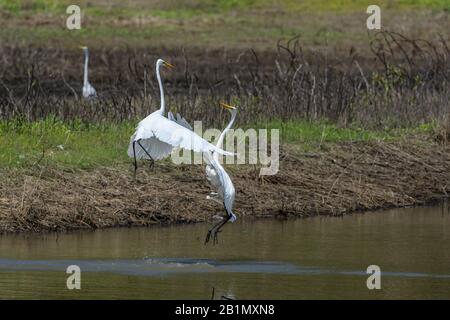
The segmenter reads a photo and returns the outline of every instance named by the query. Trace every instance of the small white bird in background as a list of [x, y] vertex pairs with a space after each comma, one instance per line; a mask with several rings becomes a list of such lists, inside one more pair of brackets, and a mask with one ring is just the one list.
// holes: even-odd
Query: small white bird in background
[[88, 64], [89, 58], [88, 47], [84, 46], [79, 48], [83, 49], [85, 61], [84, 62], [84, 74], [83, 85], [82, 94], [83, 98], [87, 99], [89, 100], [94, 99], [98, 96], [97, 95], [95, 88], [89, 83], [88, 78]]
[[161, 102], [160, 109], [154, 112], [139, 122], [135, 132], [131, 137], [128, 149], [128, 153], [129, 157], [134, 158], [135, 175], [137, 168], [137, 159], [147, 159], [151, 161], [151, 166], [153, 166], [155, 160], [159, 160], [169, 156], [173, 148], [182, 148], [196, 152], [215, 152], [226, 155], [233, 155], [233, 153], [227, 152], [211, 144], [195, 133], [187, 122], [178, 113], [176, 119], [170, 112], [168, 118], [164, 116], [165, 110], [165, 106], [164, 93], [160, 73], [161, 65], [170, 68], [175, 68], [171, 64], [159, 58], [156, 63], [156, 72], [160, 90]]
[[[214, 245], [218, 242], [218, 238], [217, 234], [221, 232], [221, 228], [229, 221], [233, 222], [237, 219], [232, 210], [235, 198], [235, 188], [229, 176], [219, 161], [219, 157], [218, 153], [213, 151], [205, 154], [205, 158], [208, 163], [206, 167], [206, 175], [208, 180], [216, 189], [218, 193], [212, 193], [206, 197], [224, 205], [225, 212], [225, 216], [222, 221], [221, 221], [215, 225], [209, 230], [204, 243], [207, 244], [212, 236]], [[219, 137], [216, 147], [221, 148], [225, 136], [232, 126], [235, 120], [237, 113], [237, 108], [221, 102], [222, 107], [223, 107], [231, 112], [231, 120]]]

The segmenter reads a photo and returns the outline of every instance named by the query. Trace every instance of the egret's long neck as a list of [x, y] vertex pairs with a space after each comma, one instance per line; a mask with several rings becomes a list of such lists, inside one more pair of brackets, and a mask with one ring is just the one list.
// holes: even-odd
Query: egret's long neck
[[[223, 143], [224, 138], [227, 132], [229, 131], [233, 124], [235, 120], [237, 114], [236, 110], [233, 110], [231, 119], [229, 123], [226, 127], [222, 132], [219, 137], [216, 147], [221, 148]], [[218, 154], [216, 151], [213, 156], [217, 160], [219, 155]]]
[[161, 103], [160, 108], [161, 113], [164, 114], [165, 108], [164, 92], [161, 78], [160, 73], [160, 65], [157, 65], [156, 69], [157, 79], [159, 84], [160, 92], [160, 99]]
[[88, 50], [85, 50], [84, 54], [85, 54], [84, 72], [84, 85], [86, 85], [88, 81], [88, 61], [89, 59], [88, 54]]

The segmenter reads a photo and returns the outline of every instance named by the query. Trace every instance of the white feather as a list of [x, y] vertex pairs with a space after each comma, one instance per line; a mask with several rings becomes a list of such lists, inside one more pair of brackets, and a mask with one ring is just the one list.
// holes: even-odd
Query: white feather
[[232, 210], [235, 198], [235, 189], [231, 179], [228, 174], [217, 160], [213, 156], [210, 152], [207, 155], [210, 166], [209, 170], [213, 173], [209, 177], [207, 173], [208, 180], [211, 179], [210, 181], [214, 181], [213, 184], [217, 189], [217, 196], [222, 200], [224, 205], [227, 212], [231, 217], [230, 221], [234, 222], [237, 219]]
[[95, 89], [88, 81], [83, 87], [82, 94], [84, 98], [88, 99], [92, 99], [97, 97], [97, 94]]
[[158, 59], [156, 65], [156, 72], [160, 90], [161, 105], [160, 109], [152, 113], [140, 122], [131, 138], [127, 153], [130, 157], [138, 159], [148, 159], [150, 155], [153, 160], [159, 160], [168, 156], [171, 152], [173, 148], [181, 148], [198, 152], [214, 152], [226, 155], [233, 155], [233, 153], [227, 152], [211, 144], [192, 131], [192, 127], [188, 124], [186, 120], [179, 115], [175, 118], [171, 112], [168, 112], [168, 118], [164, 116], [165, 105], [164, 94], [160, 73], [160, 68], [163, 64], [167, 64], [164, 60]]
[[90, 83], [88, 80], [88, 68], [89, 54], [88, 49], [89, 48], [85, 47], [83, 49], [85, 58], [84, 65], [84, 70], [83, 83], [82, 94], [83, 98], [88, 99], [93, 99], [97, 97], [97, 93], [95, 89]]
[[[230, 221], [234, 222], [237, 219], [232, 210], [235, 198], [235, 189], [230, 177], [223, 167], [219, 161], [218, 154], [214, 152], [205, 154], [205, 159], [207, 163], [205, 171], [207, 179], [217, 191], [217, 197], [222, 200], [226, 210], [229, 215], [231, 216]], [[235, 108], [232, 112], [232, 116], [230, 121], [219, 137], [216, 145], [217, 149], [221, 147], [226, 132], [230, 129], [234, 122], [236, 117], [237, 111]], [[210, 197], [207, 199], [217, 200], [217, 199]]]
[[[160, 111], [156, 111], [140, 122], [134, 135], [132, 136], [128, 150], [128, 155], [134, 158], [133, 147], [133, 143], [138, 141], [147, 151], [154, 160], [158, 160], [167, 157], [171, 152], [173, 148], [181, 148], [198, 152], [215, 152], [226, 155], [233, 155], [233, 153], [225, 151], [211, 144], [192, 131], [181, 125], [163, 116]], [[135, 145], [136, 159], [148, 158], [148, 156], [136, 142]]]

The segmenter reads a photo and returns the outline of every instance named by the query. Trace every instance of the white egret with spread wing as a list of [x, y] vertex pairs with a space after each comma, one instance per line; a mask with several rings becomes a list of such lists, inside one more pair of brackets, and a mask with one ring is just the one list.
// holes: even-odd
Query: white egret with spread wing
[[[206, 175], [209, 182], [215, 187], [217, 191], [216, 193], [213, 192], [206, 198], [211, 199], [223, 204], [226, 214], [222, 221], [213, 226], [208, 232], [205, 242], [205, 244], [208, 243], [212, 236], [214, 244], [218, 242], [217, 234], [220, 232], [222, 227], [229, 221], [233, 222], [237, 219], [232, 210], [235, 198], [235, 189], [230, 177], [219, 161], [219, 154], [213, 151], [205, 154], [205, 158], [208, 163], [206, 167]], [[216, 146], [217, 148], [221, 148], [225, 136], [232, 126], [235, 120], [237, 113], [237, 108], [223, 103], [220, 103], [223, 107], [231, 112], [231, 120], [219, 137]]]
[[88, 99], [93, 99], [97, 97], [97, 94], [95, 89], [90, 83], [88, 80], [88, 66], [89, 56], [88, 47], [84, 46], [79, 48], [83, 49], [85, 61], [84, 62], [84, 72], [83, 85], [82, 94], [83, 98]]
[[128, 149], [128, 156], [134, 159], [135, 174], [137, 169], [137, 159], [147, 159], [151, 161], [152, 166], [155, 160], [159, 160], [169, 156], [173, 148], [182, 148], [196, 152], [215, 152], [226, 155], [233, 155], [233, 153], [227, 152], [211, 144], [195, 133], [183, 118], [177, 114], [177, 119], [169, 112], [169, 118], [165, 117], [165, 105], [164, 92], [160, 74], [161, 65], [173, 69], [173, 65], [159, 58], [156, 64], [156, 72], [159, 85], [161, 101], [160, 109], [152, 113], [141, 121], [138, 125], [135, 132], [131, 137]]

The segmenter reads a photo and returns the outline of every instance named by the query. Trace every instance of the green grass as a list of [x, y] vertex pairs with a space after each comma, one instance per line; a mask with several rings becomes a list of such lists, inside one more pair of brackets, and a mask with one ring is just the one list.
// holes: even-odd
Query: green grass
[[65, 167], [86, 168], [96, 166], [109, 166], [127, 160], [126, 150], [129, 139], [134, 127], [134, 123], [108, 124], [88, 124], [75, 121], [69, 124], [64, 123], [52, 117], [41, 121], [29, 122], [18, 120], [0, 122], [0, 167], [24, 167], [36, 164], [40, 161], [53, 163]]
[[425, 8], [438, 10], [445, 9], [450, 9], [450, 4], [448, 0], [397, 0], [393, 1], [389, 0], [379, 0], [370, 2], [365, 0], [314, 0], [308, 1], [286, 0], [281, 1], [285, 7], [298, 11], [312, 11], [316, 12], [337, 11], [357, 11], [364, 10], [371, 4], [379, 5], [381, 9], [404, 9]]
[[[157, 46], [163, 44], [167, 47], [203, 47], [220, 48], [224, 47], [273, 49], [278, 40], [291, 38], [299, 34], [302, 46], [323, 47], [347, 47], [352, 46], [366, 50], [368, 46], [367, 30], [365, 25], [367, 2], [360, 0], [346, 1], [330, 0], [305, 1], [289, 0], [200, 0], [138, 1], [100, 0], [95, 2], [83, 0], [78, 2], [82, 11], [81, 30], [69, 30], [65, 28], [66, 8], [72, 1], [40, 0], [0, 0], [0, 11], [8, 11], [10, 15], [4, 15], [4, 22], [0, 31], [0, 40], [5, 43], [24, 42], [37, 45], [50, 46], [74, 47], [82, 43], [91, 47], [142, 46]], [[392, 30], [405, 30], [413, 32], [415, 37], [426, 37], [431, 34], [446, 34], [449, 24], [437, 23], [430, 29], [430, 25], [434, 20], [437, 11], [450, 10], [450, 1], [442, 0], [401, 0], [397, 1], [382, 0], [375, 2], [382, 7], [383, 26]]]
[[[130, 161], [126, 152], [130, 136], [133, 132], [136, 122], [89, 124], [76, 121], [65, 123], [53, 117], [44, 120], [29, 122], [20, 119], [5, 121], [0, 121], [0, 167], [10, 168], [19, 167], [28, 167], [38, 164], [50, 164], [64, 168], [76, 168], [83, 169], [95, 167], [103, 167], [126, 163]], [[310, 150], [327, 143], [333, 143], [345, 141], [364, 141], [397, 139], [409, 133], [421, 133], [433, 131], [434, 125], [432, 124], [410, 129], [379, 131], [364, 130], [359, 128], [340, 128], [335, 125], [324, 122], [290, 121], [284, 122], [277, 120], [246, 127], [274, 129], [279, 129], [282, 142], [300, 146], [304, 150]]]
[[[421, 8], [438, 9], [450, 9], [450, 4], [448, 0], [378, 0], [373, 3], [363, 0], [305, 0], [301, 1], [297, 0], [191, 0], [187, 1], [177, 0], [173, 0], [165, 2], [139, 1], [127, 1], [125, 2], [117, 0], [89, 2], [81, 0], [76, 3], [83, 9], [96, 15], [123, 15], [132, 16], [136, 15], [149, 14], [153, 11], [159, 12], [158, 14], [163, 16], [180, 17], [185, 16], [184, 11], [188, 12], [189, 15], [194, 12], [213, 13], [222, 13], [231, 10], [267, 9], [278, 8], [293, 11], [310, 11], [317, 12], [365, 10], [369, 4], [376, 4], [383, 8], [396, 9]], [[73, 4], [73, 1], [65, 0], [0, 0], [0, 8], [14, 14], [18, 14], [34, 12], [45, 12], [48, 14], [64, 14], [68, 5]]]
[[341, 128], [334, 124], [325, 121], [313, 122], [297, 120], [286, 121], [274, 120], [267, 123], [262, 123], [257, 126], [269, 129], [280, 129], [280, 135], [283, 142], [294, 144], [303, 144], [312, 146], [318, 143], [327, 142], [360, 141], [383, 140], [391, 140], [401, 138], [407, 134], [428, 133], [432, 132], [435, 128], [435, 124], [424, 124], [415, 128], [393, 129], [388, 129], [381, 131], [369, 130], [357, 127], [345, 128]]

